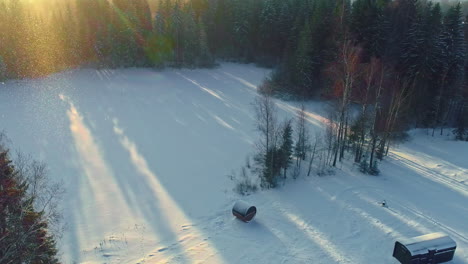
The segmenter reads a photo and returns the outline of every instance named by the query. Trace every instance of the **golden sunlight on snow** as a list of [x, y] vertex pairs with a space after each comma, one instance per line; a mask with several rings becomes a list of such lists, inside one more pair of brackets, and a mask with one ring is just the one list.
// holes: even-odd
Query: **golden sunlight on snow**
[[[157, 203], [159, 207], [159, 211], [162, 215], [164, 221], [176, 236], [183, 250], [184, 258], [191, 263], [196, 263], [200, 260], [204, 260], [204, 263], [225, 263], [214, 247], [210, 244], [208, 240], [204, 238], [201, 232], [196, 228], [160, 182], [157, 176], [149, 167], [146, 160], [138, 150], [137, 145], [127, 137], [123, 129], [119, 127], [118, 119], [114, 119], [114, 132], [119, 138], [121, 144], [128, 152], [131, 161], [138, 172], [150, 186], [157, 200], [150, 202]], [[163, 252], [162, 256], [158, 254], [159, 259], [155, 259], [156, 263], [165, 263], [169, 260], [171, 256], [164, 256], [165, 250], [161, 249], [157, 252]], [[189, 235], [179, 235], [180, 227], [186, 227], [191, 226]]]

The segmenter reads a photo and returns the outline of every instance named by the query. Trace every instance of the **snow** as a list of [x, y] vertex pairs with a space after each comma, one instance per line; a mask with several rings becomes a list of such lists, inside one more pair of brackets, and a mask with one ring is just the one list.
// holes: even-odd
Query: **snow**
[[[412, 140], [393, 149], [387, 159], [380, 164], [381, 176], [365, 176], [348, 160], [339, 166], [334, 175], [302, 177], [289, 181], [282, 187], [242, 197], [232, 192], [234, 184], [227, 176], [244, 165], [246, 156], [251, 154], [256, 136], [252, 103], [256, 93], [255, 87], [269, 74], [268, 70], [249, 65], [226, 63], [215, 69], [154, 71], [149, 69], [95, 70], [74, 70], [35, 80], [10, 81], [0, 86], [0, 129], [5, 129], [14, 146], [38, 159], [47, 161], [51, 178], [63, 180], [67, 193], [63, 200], [64, 214], [68, 227], [60, 244], [63, 263], [375, 263], [399, 263], [392, 256], [394, 241], [435, 232], [445, 232], [458, 244], [453, 263], [463, 264], [468, 262], [468, 143], [451, 141], [447, 136], [430, 137], [424, 129], [411, 131]], [[323, 102], [307, 102], [306, 107], [311, 130], [322, 130], [326, 115]], [[231, 211], [233, 203], [241, 199], [256, 207], [258, 211], [253, 221], [247, 224], [235, 219]], [[291, 117], [300, 106], [297, 102], [277, 101], [281, 118]], [[384, 199], [389, 207], [380, 206]]]

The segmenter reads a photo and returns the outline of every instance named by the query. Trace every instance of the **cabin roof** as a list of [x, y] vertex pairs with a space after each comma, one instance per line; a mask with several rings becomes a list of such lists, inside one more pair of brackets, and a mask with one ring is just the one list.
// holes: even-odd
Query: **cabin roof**
[[441, 232], [429, 234], [398, 241], [405, 246], [410, 251], [413, 256], [423, 253], [427, 253], [427, 249], [440, 249], [456, 247], [456, 242], [452, 239], [446, 234]]

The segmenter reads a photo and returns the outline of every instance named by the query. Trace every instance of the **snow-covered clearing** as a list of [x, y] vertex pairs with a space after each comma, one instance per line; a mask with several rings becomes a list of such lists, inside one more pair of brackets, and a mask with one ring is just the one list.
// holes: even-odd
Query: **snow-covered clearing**
[[[258, 213], [254, 221], [246, 224], [234, 219], [230, 211], [232, 205], [239, 197], [231, 191], [234, 184], [226, 176], [243, 165], [256, 137], [251, 104], [256, 93], [255, 88], [270, 71], [252, 66], [226, 63], [215, 69], [155, 71], [148, 69], [106, 70], [77, 70], [53, 75], [42, 79], [9, 82], [0, 86], [0, 129], [5, 129], [14, 146], [36, 158], [48, 162], [50, 177], [63, 180], [67, 192], [63, 202], [65, 217], [68, 227], [61, 242], [64, 263], [356, 263], [399, 263], [391, 257], [395, 239], [440, 231], [447, 233], [458, 243], [454, 264], [468, 263], [468, 143], [449, 141], [446, 136], [432, 138], [420, 130], [412, 132], [413, 140], [392, 150], [389, 158], [381, 164], [382, 175], [377, 177], [363, 175], [347, 161], [334, 175], [321, 177], [302, 177], [278, 189], [259, 192], [243, 198], [257, 207]], [[322, 103], [313, 102], [306, 104], [311, 129], [321, 129], [325, 114]], [[291, 117], [300, 104], [277, 101], [281, 117]], [[384, 198], [390, 207], [384, 208], [379, 204]]]

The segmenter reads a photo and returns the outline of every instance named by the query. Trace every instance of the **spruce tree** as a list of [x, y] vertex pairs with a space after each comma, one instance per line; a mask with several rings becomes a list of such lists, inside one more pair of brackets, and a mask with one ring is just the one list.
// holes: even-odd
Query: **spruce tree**
[[140, 33], [145, 34], [152, 31], [152, 25], [153, 27], [152, 20], [151, 11], [147, 0], [133, 0], [132, 4], [133, 4], [135, 10], [136, 20], [136, 27]]
[[0, 242], [0, 263], [23, 263], [27, 264], [42, 263], [58, 264], [56, 244], [53, 237], [48, 232], [48, 227], [47, 223], [43, 218], [43, 212], [36, 211], [34, 207], [34, 197], [28, 197], [28, 182], [22, 179], [9, 160], [7, 151], [0, 149]]
[[252, 46], [250, 42], [249, 35], [252, 26], [250, 23], [250, 14], [251, 16], [250, 1], [248, 0], [234, 0], [233, 3], [234, 10], [233, 11], [233, 39], [236, 43], [235, 48], [236, 49], [234, 53], [241, 61], [245, 61], [253, 55]]
[[279, 149], [275, 148], [270, 148], [267, 152], [265, 158], [265, 167], [263, 173], [262, 182], [262, 186], [268, 188], [276, 188], [278, 184], [278, 176], [280, 175], [282, 167], [281, 166], [282, 158], [279, 152]]
[[198, 28], [199, 37], [198, 39], [199, 43], [198, 45], [199, 49], [198, 54], [198, 59], [197, 66], [204, 67], [210, 67], [214, 65], [215, 63], [214, 59], [209, 49], [207, 35], [204, 23], [201, 19], [199, 19]]
[[296, 133], [294, 151], [294, 155], [296, 158], [296, 167], [300, 167], [301, 162], [306, 159], [307, 154], [310, 150], [309, 135], [306, 123], [305, 106], [301, 106], [301, 110], [297, 110], [296, 129], [295, 128]]
[[290, 119], [289, 121], [285, 122], [283, 126], [281, 138], [281, 142], [279, 150], [280, 161], [280, 165], [283, 170], [283, 177], [286, 178], [286, 173], [288, 168], [290, 167], [292, 158], [293, 151], [293, 147], [292, 132], [293, 134], [292, 123]]
[[368, 57], [374, 56], [379, 57], [383, 55], [387, 34], [386, 18], [384, 12], [385, 9], [390, 1], [388, 0], [357, 0], [352, 3], [351, 22], [351, 30], [353, 35], [357, 42], [361, 43], [365, 49]]
[[359, 169], [361, 173], [367, 174], [369, 171], [369, 166], [368, 157], [366, 156], [364, 156], [359, 163]]
[[185, 7], [182, 14], [183, 34], [183, 41], [182, 46], [183, 54], [183, 60], [182, 65], [188, 67], [195, 67], [199, 53], [200, 49], [199, 45], [200, 43], [199, 38], [199, 34], [197, 24], [195, 21], [195, 14], [193, 10], [192, 6], [189, 2]]
[[466, 55], [465, 53], [466, 49], [466, 44], [464, 38], [464, 29], [462, 13], [460, 4], [450, 8], [444, 18], [444, 26], [442, 38], [442, 45], [444, 46], [445, 54], [445, 58], [448, 70], [447, 75], [448, 80], [447, 81], [448, 83], [452, 83], [457, 81], [461, 78]]
[[296, 61], [295, 74], [296, 78], [295, 79], [296, 84], [303, 89], [301, 91], [305, 96], [305, 90], [310, 87], [313, 83], [312, 78], [313, 80], [313, 62], [311, 56], [312, 50], [311, 35], [311, 31], [309, 22], [306, 22], [300, 34], [299, 41], [297, 49], [295, 56], [296, 56], [295, 61]]
[[455, 135], [455, 139], [458, 140], [462, 140], [460, 141], [467, 140], [468, 142], [468, 130], [467, 126], [468, 122], [466, 107], [462, 106], [455, 123], [456, 127], [454, 131], [453, 132]]
[[260, 37], [259, 42], [262, 47], [261, 52], [262, 54], [261, 63], [267, 66], [271, 66], [275, 64], [278, 58], [282, 55], [280, 48], [280, 42], [278, 39], [277, 29], [279, 28], [278, 22], [279, 12], [279, 0], [265, 0], [262, 9], [260, 13]]
[[171, 10], [170, 19], [170, 32], [174, 47], [174, 66], [178, 67], [182, 67], [184, 63], [184, 26], [183, 21], [182, 4], [177, 0], [174, 4]]
[[[448, 113], [453, 112], [452, 106], [456, 104], [460, 97], [463, 77], [464, 73], [466, 44], [464, 37], [464, 27], [460, 4], [457, 5], [449, 9], [444, 18], [443, 31], [441, 37], [442, 48], [444, 53], [442, 64], [443, 66], [439, 74], [439, 88], [438, 93], [435, 94], [435, 113], [434, 117], [435, 121], [433, 133], [437, 124], [441, 128], [440, 132], [442, 135], [444, 126], [447, 125], [448, 117]], [[454, 120], [452, 120], [451, 125]]]
[[161, 1], [154, 19], [153, 34], [150, 35], [147, 41], [147, 45], [145, 47], [145, 52], [150, 62], [154, 67], [158, 68], [162, 68], [169, 62], [173, 60], [174, 54], [174, 50], [173, 39], [171, 35], [171, 19], [170, 15], [171, 9], [169, 1]]
[[380, 173], [380, 169], [378, 167], [378, 162], [376, 161], [374, 161], [372, 165], [372, 166], [369, 167], [368, 174], [375, 176], [379, 175]]
[[402, 71], [402, 76], [407, 82], [411, 83], [412, 91], [414, 94], [413, 102], [414, 114], [417, 120], [423, 121], [426, 126], [430, 125], [431, 120], [435, 119], [433, 104], [432, 100], [438, 93], [440, 86], [437, 85], [438, 79], [436, 76], [442, 71], [443, 60], [443, 51], [440, 39], [441, 31], [441, 16], [439, 4], [434, 6], [431, 3], [423, 3], [418, 6], [417, 13], [408, 30], [402, 45], [402, 52], [400, 55], [400, 63], [398, 67]]

